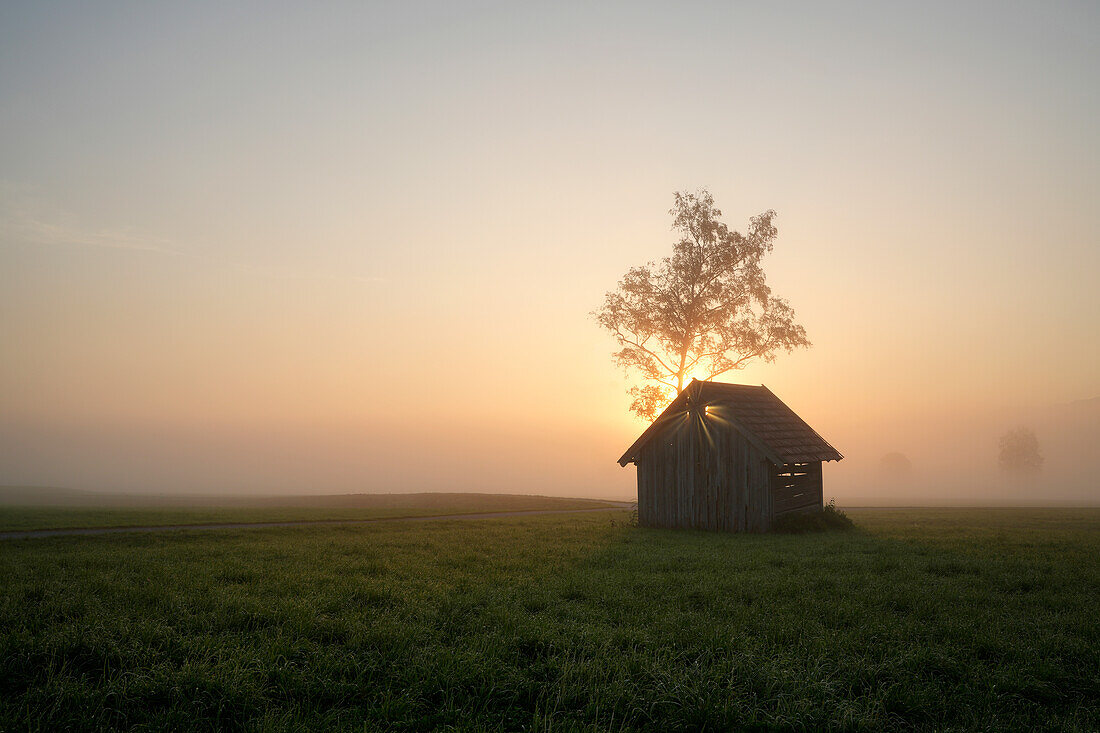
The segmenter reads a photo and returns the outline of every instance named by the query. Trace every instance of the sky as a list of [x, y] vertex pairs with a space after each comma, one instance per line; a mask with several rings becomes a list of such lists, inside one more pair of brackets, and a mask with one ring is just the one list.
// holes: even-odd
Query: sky
[[[670, 253], [672, 193], [707, 187], [733, 229], [767, 208], [778, 211], [779, 238], [765, 265], [771, 287], [794, 307], [814, 346], [734, 374], [728, 381], [767, 385], [846, 456], [825, 470], [825, 493], [847, 503], [1100, 503], [1100, 491], [1080, 460], [1100, 436], [1100, 39], [1100, 9], [1094, 3], [387, 3], [24, 3], [0, 8], [0, 483], [138, 492], [315, 493], [455, 490], [626, 498], [634, 491], [634, 470], [614, 463], [645, 425], [628, 414], [630, 380], [609, 359], [615, 344], [588, 316], [628, 268]], [[1048, 459], [1042, 483], [1016, 486], [996, 474], [996, 436], [1020, 423], [1035, 427]], [[878, 472], [883, 453], [909, 455], [915, 471], [904, 486]]]

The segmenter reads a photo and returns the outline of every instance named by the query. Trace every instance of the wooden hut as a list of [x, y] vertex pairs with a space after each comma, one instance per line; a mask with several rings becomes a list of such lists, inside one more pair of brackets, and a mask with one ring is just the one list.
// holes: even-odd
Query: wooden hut
[[636, 463], [638, 482], [638, 515], [641, 526], [758, 532], [768, 530], [775, 519], [786, 514], [822, 509], [822, 463], [843, 456], [766, 387], [693, 380], [619, 459], [621, 466]]

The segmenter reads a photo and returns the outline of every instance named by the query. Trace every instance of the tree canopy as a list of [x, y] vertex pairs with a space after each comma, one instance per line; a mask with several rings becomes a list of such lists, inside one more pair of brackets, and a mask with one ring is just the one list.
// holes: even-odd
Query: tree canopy
[[1008, 431], [999, 438], [999, 465], [1003, 471], [1019, 475], [1029, 475], [1038, 473], [1042, 467], [1044, 460], [1041, 454], [1038, 440], [1035, 434], [1030, 428], [1020, 427]]
[[620, 348], [613, 356], [617, 364], [640, 377], [643, 383], [632, 388], [632, 411], [642, 417], [652, 418], [679, 393], [690, 376], [708, 380], [761, 359], [772, 362], [778, 353], [811, 346], [803, 327], [794, 322], [795, 313], [787, 302], [771, 293], [760, 261], [772, 250], [777, 234], [772, 209], [752, 217], [745, 235], [730, 229], [721, 220], [722, 213], [706, 189], [691, 193], [675, 192], [672, 229], [679, 235], [671, 256], [630, 269], [592, 317], [615, 337]]

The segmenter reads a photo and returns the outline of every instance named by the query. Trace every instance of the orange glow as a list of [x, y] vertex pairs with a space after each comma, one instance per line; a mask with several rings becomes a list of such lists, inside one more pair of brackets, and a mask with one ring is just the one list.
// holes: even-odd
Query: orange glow
[[[321, 18], [303, 3], [253, 25], [246, 15], [153, 4], [106, 23], [92, 4], [75, 4], [59, 24], [46, 3], [27, 3], [1, 25], [4, 165], [0, 196], [0, 483], [141, 491], [317, 491], [473, 490], [630, 497], [636, 478], [614, 461], [646, 426], [628, 414], [630, 385], [609, 358], [616, 345], [588, 316], [629, 267], [670, 254], [672, 192], [706, 185], [734, 228], [765, 209], [776, 209], [777, 246], [763, 261], [770, 287], [789, 300], [814, 347], [720, 376], [723, 381], [766, 385], [847, 457], [825, 475], [839, 501], [932, 503], [1002, 497], [1100, 501], [1085, 471], [1097, 440], [1089, 401], [1100, 395], [1100, 228], [1095, 96], [1100, 77], [1093, 37], [1063, 11], [1024, 4], [998, 10], [998, 30], [973, 43], [988, 11], [950, 6], [841, 14], [815, 3], [789, 14], [773, 3], [703, 5], [686, 14], [669, 3], [629, 13], [593, 12], [584, 4], [517, 4], [509, 13], [458, 14], [407, 4], [346, 4]], [[996, 437], [1019, 423], [1034, 429], [1047, 456], [1043, 492], [1007, 487], [996, 472]], [[913, 491], [882, 482], [879, 459], [894, 452], [911, 460]]]

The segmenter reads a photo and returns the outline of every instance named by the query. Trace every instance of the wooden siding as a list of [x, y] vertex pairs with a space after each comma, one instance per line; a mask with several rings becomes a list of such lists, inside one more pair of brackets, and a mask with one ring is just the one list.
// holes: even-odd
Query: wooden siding
[[689, 412], [644, 446], [637, 460], [639, 523], [649, 527], [686, 528], [731, 531], [764, 531], [769, 529], [773, 515], [772, 492], [778, 471], [757, 448], [729, 423]]
[[778, 517], [784, 514], [820, 510], [823, 502], [822, 462], [812, 462], [800, 464], [788, 464], [777, 470], [772, 480], [773, 516]]

